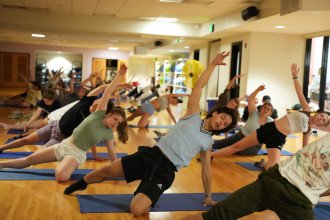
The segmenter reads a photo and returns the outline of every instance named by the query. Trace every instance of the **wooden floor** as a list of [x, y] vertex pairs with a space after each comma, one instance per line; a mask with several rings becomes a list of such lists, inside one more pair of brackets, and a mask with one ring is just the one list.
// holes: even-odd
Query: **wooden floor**
[[[135, 219], [130, 213], [84, 214], [80, 214], [78, 202], [76, 196], [67, 196], [63, 194], [64, 189], [72, 182], [58, 183], [55, 181], [25, 181], [20, 180], [16, 181], [0, 181], [0, 219], [109, 219]], [[256, 179], [259, 172], [253, 171], [249, 171], [235, 164], [235, 161], [259, 161], [263, 156], [234, 156], [226, 158], [212, 160], [213, 187], [212, 192], [232, 192]], [[172, 187], [165, 193], [182, 193], [203, 192], [201, 177], [200, 165], [194, 158], [189, 167], [183, 169], [178, 173]], [[130, 139], [126, 145], [119, 143], [117, 145], [117, 152], [134, 153], [139, 145], [148, 145], [152, 146], [155, 142], [153, 139], [155, 136], [152, 129], [130, 129], [129, 133]], [[138, 184], [138, 182], [128, 184], [124, 181], [108, 181], [90, 186], [80, 194], [110, 194], [133, 193]], [[195, 212], [157, 212], [142, 216], [136, 219], [177, 219]], [[261, 213], [256, 213], [241, 219], [279, 219], [272, 211], [266, 211]], [[18, 109], [0, 107], [0, 122], [15, 123], [20, 122], [13, 119], [7, 119], [7, 117], [12, 111]], [[170, 119], [165, 111], [152, 118], [150, 124], [171, 124]], [[301, 138], [289, 138], [284, 149], [294, 152], [298, 149], [301, 143]], [[93, 168], [103, 167], [107, 162], [100, 162], [88, 161], [79, 168]], [[15, 135], [8, 135], [2, 130], [0, 130], [0, 144], [3, 144], [6, 140]], [[33, 168], [55, 168], [57, 163], [51, 163], [33, 166]], [[15, 150], [19, 151], [32, 151], [36, 150], [36, 146], [26, 146]], [[178, 108], [175, 113], [179, 118], [180, 112]], [[100, 152], [105, 151], [105, 148], [99, 147]], [[28, 113], [28, 108], [23, 113]], [[165, 132], [165, 129], [159, 131]]]

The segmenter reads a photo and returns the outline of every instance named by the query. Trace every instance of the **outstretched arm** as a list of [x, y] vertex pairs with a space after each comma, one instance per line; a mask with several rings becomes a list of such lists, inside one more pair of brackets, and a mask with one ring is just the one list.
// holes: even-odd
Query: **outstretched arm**
[[169, 105], [166, 109], [171, 118], [176, 125], [176, 119], [171, 110], [171, 108]]
[[245, 74], [239, 74], [235, 76], [234, 76], [227, 85], [226, 88], [228, 90], [230, 90], [233, 86], [236, 80], [237, 79], [243, 76]]
[[265, 89], [265, 85], [260, 85], [248, 98], [248, 108], [249, 114], [250, 114], [256, 111], [257, 109], [256, 102], [255, 104], [255, 99], [256, 97], [259, 92], [264, 90]]
[[229, 54], [229, 52], [222, 52], [217, 54], [217, 55], [208, 67], [204, 71], [200, 76], [198, 79], [196, 84], [189, 98], [188, 102], [187, 111], [184, 117], [191, 115], [200, 111], [199, 107], [200, 97], [201, 99], [202, 90], [207, 83], [214, 69], [217, 65], [226, 65], [223, 61]]
[[125, 74], [126, 74], [127, 68], [128, 67], [124, 64], [123, 63], [120, 67], [120, 68], [117, 75], [113, 81], [109, 84], [105, 90], [98, 106], [96, 110], [97, 111], [106, 111], [108, 102], [112, 94], [115, 90], [117, 86], [117, 85]]
[[[295, 90], [299, 100], [301, 106], [303, 111], [310, 111], [310, 108], [308, 103], [307, 100], [306, 100], [299, 82], [298, 79], [299, 67], [298, 69], [297, 64], [293, 63], [291, 66], [291, 72], [294, 84]], [[310, 137], [310, 134], [303, 134], [303, 147], [307, 145], [309, 141]]]
[[294, 84], [295, 90], [299, 100], [301, 106], [303, 111], [310, 111], [310, 108], [308, 103], [307, 100], [306, 100], [299, 82], [298, 79], [299, 67], [298, 69], [297, 64], [293, 63], [291, 66], [291, 72]]

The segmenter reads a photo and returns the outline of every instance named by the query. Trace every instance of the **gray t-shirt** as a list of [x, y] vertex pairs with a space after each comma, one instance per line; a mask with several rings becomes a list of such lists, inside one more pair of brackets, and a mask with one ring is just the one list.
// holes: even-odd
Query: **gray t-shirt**
[[[248, 119], [243, 127], [242, 127], [241, 131], [244, 136], [247, 136], [259, 128], [260, 128], [260, 125], [258, 121], [259, 119], [259, 114], [261, 114], [257, 111], [254, 111], [253, 113], [249, 115]], [[275, 121], [270, 117], [267, 118], [267, 123], [270, 122]]]
[[203, 129], [204, 121], [200, 117], [198, 112], [185, 118], [180, 119], [176, 125], [172, 128], [168, 134], [161, 138], [157, 144], [156, 144], [161, 150], [177, 168], [177, 171], [183, 167], [188, 166], [192, 158], [198, 153], [202, 151], [206, 151], [213, 145], [212, 133]]

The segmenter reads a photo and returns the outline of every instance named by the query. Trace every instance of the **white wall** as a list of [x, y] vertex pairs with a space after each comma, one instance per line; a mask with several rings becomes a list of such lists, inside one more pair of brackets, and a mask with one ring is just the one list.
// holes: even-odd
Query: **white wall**
[[142, 79], [149, 78], [155, 76], [155, 63], [156, 59], [154, 58], [133, 57], [132, 57], [130, 57], [129, 60], [129, 65], [128, 67], [130, 71], [129, 70], [129, 74], [127, 78], [129, 80], [131, 79], [133, 75], [135, 75], [132, 81], [138, 81]]
[[[266, 90], [260, 93], [257, 98], [261, 99], [266, 94], [271, 96], [274, 107], [278, 110], [279, 116], [283, 116], [286, 112], [286, 108], [290, 108], [296, 103], [298, 103], [298, 99], [295, 93], [290, 72], [290, 65], [294, 62], [300, 66], [300, 75], [299, 79], [302, 84], [304, 56], [305, 52], [305, 39], [299, 35], [278, 34], [270, 33], [263, 33], [254, 32], [225, 38], [221, 39], [221, 51], [230, 51], [232, 43], [240, 41], [243, 41], [241, 73], [246, 75], [240, 79], [240, 97], [246, 94], [250, 94], [261, 84], [266, 84]], [[229, 81], [230, 59], [226, 59], [227, 66], [220, 68], [219, 92], [224, 89], [226, 85]]]
[[295, 104], [299, 102], [294, 89], [290, 69], [291, 63], [297, 63], [300, 68], [299, 80], [302, 84], [305, 47], [305, 39], [299, 35], [295, 35], [267, 33], [251, 33], [250, 50], [250, 58], [249, 62], [246, 92], [249, 93], [253, 92], [260, 84], [265, 84], [267, 89], [263, 91], [257, 96], [261, 98], [261, 97], [266, 94], [271, 96], [274, 107], [278, 110], [279, 116], [286, 114], [286, 109], [290, 108]]

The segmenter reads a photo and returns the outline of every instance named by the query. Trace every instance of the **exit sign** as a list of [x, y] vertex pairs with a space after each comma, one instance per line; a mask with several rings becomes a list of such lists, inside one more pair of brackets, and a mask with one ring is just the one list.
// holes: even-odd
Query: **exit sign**
[[214, 32], [214, 24], [210, 24], [209, 27], [209, 31], [210, 33]]

